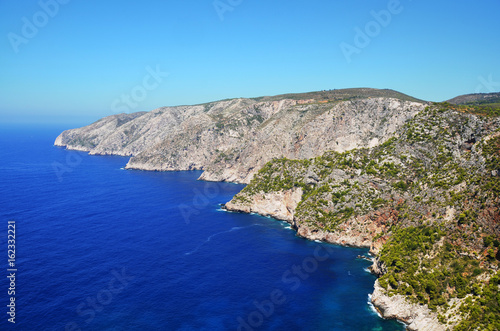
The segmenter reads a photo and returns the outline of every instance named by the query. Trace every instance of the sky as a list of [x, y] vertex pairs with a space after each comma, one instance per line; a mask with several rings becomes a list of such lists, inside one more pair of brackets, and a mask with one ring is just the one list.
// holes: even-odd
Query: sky
[[471, 1], [377, 0], [318, 0], [312, 1], [286, 0], [179, 0], [121, 1], [73, 0], [0, 0], [0, 123], [25, 121], [42, 122], [73, 120], [92, 121], [102, 117], [124, 112], [148, 111], [159, 107], [203, 103], [227, 98], [248, 97], [355, 87], [390, 88], [424, 100], [443, 101], [461, 94], [500, 91], [500, 25], [498, 21], [500, 0]]

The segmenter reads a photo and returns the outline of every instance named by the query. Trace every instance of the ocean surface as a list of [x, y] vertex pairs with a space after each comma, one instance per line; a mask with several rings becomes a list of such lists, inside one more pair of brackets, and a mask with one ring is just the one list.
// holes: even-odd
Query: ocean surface
[[[219, 207], [245, 186], [228, 183], [209, 183], [196, 180], [201, 172], [148, 172], [122, 170], [129, 158], [110, 156], [93, 156], [52, 146], [54, 140], [61, 131], [72, 126], [1, 126], [0, 130], [0, 243], [2, 259], [0, 273], [0, 330], [329, 330], [404, 330], [402, 323], [380, 319], [368, 302], [375, 278], [366, 271], [370, 263], [355, 257], [367, 250], [340, 247], [298, 238], [286, 223], [265, 217], [222, 211]], [[7, 257], [7, 229], [9, 220], [16, 223], [15, 328], [8, 320], [9, 288]]]

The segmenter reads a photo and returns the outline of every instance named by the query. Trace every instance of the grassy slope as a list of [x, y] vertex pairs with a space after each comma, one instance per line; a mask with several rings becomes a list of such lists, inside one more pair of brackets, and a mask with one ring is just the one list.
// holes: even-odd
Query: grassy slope
[[423, 102], [423, 101], [399, 92], [393, 90], [387, 89], [359, 88], [351, 88], [347, 89], [343, 89], [327, 90], [315, 92], [297, 93], [293, 93], [274, 96], [270, 96], [255, 98], [252, 100], [261, 101], [274, 101], [284, 99], [304, 100], [311, 99], [318, 101], [337, 101], [357, 98], [378, 97], [382, 97], [399, 99], [405, 101]]
[[458, 96], [447, 101], [449, 103], [459, 105], [477, 105], [496, 104], [500, 103], [500, 92], [495, 93], [482, 93], [470, 94]]

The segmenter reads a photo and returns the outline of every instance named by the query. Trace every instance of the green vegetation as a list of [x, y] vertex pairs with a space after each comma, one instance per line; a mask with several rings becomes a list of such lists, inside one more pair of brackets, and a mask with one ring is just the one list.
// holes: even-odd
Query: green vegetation
[[500, 272], [497, 272], [494, 276], [489, 279], [488, 283], [482, 284], [474, 284], [472, 291], [472, 296], [468, 297], [460, 308], [460, 313], [465, 317], [457, 326], [455, 330], [459, 331], [474, 330], [500, 330]]
[[[483, 190], [491, 192], [492, 196], [500, 196], [500, 133], [498, 136], [489, 140], [483, 147], [482, 154], [485, 159], [486, 168], [491, 172], [491, 176], [487, 176], [483, 180]], [[495, 177], [492, 173], [496, 172]]]
[[399, 181], [392, 184], [393, 187], [400, 190], [405, 191], [409, 188], [409, 185], [404, 181]]
[[484, 283], [477, 277], [488, 271], [481, 267], [479, 261], [462, 250], [460, 246], [454, 245], [446, 235], [446, 231], [433, 226], [420, 226], [395, 230], [392, 237], [384, 247], [380, 255], [380, 260], [386, 264], [388, 272], [379, 278], [379, 283], [388, 290], [390, 294], [399, 294], [406, 295], [411, 301], [426, 304], [433, 311], [443, 311], [439, 307], [446, 309], [451, 298], [466, 299], [464, 304], [460, 309], [460, 314], [463, 319], [455, 330], [498, 330], [500, 326], [500, 293], [499, 288], [500, 272], [493, 276], [488, 283]]
[[97, 144], [95, 142], [96, 136], [93, 136], [84, 138], [77, 136], [76, 137], [68, 141], [67, 144], [69, 146], [79, 146], [89, 148], [93, 148], [97, 146]]
[[[445, 324], [450, 320], [449, 312], [452, 302], [457, 306], [461, 319], [455, 330], [499, 330], [500, 314], [499, 273], [494, 272], [500, 265], [500, 238], [495, 221], [500, 214], [498, 201], [500, 194], [500, 139], [498, 114], [476, 105], [458, 106], [440, 103], [428, 107], [406, 123], [394, 137], [371, 149], [357, 149], [341, 153], [331, 151], [310, 160], [275, 159], [264, 166], [245, 189], [236, 196], [247, 200], [251, 195], [301, 188], [303, 192], [302, 198], [295, 211], [295, 219], [314, 230], [337, 232], [341, 224], [353, 225], [355, 217], [365, 217], [380, 222], [378, 232], [367, 229], [358, 230], [375, 241], [386, 242], [380, 253], [380, 259], [388, 271], [378, 279], [389, 295], [402, 294], [414, 303], [425, 304], [439, 315], [439, 320]], [[482, 132], [483, 136], [473, 137], [471, 132]]]
[[394, 279], [389, 284], [390, 293], [406, 294], [411, 297], [413, 301], [428, 305], [432, 309], [445, 304], [450, 297], [456, 297], [463, 298], [469, 291], [469, 279], [464, 277], [463, 274], [471, 273], [475, 265], [468, 257], [457, 258], [457, 248], [448, 242], [438, 244], [446, 232], [436, 227], [420, 226], [418, 227], [410, 227], [394, 231], [389, 243], [385, 245], [380, 255], [380, 259], [387, 266], [388, 272], [380, 278], [384, 284], [389, 279]]
[[496, 117], [500, 116], [500, 97], [495, 99], [491, 99], [477, 102], [473, 102], [460, 105], [456, 105], [447, 103], [447, 102], [436, 104], [444, 108], [451, 109], [457, 111], [476, 115], [492, 117]]
[[288, 160], [284, 158], [276, 159], [267, 163], [264, 167], [260, 169], [251, 185], [246, 186], [242, 191], [242, 193], [251, 194], [259, 193], [260, 192], [265, 193], [288, 190], [294, 187], [302, 187], [306, 190], [309, 188], [305, 185], [302, 177], [293, 175], [297, 172], [304, 171], [311, 162], [308, 160]]
[[359, 88], [352, 88], [348, 89], [338, 89], [321, 91], [317, 92], [299, 93], [286, 94], [273, 96], [253, 98], [252, 100], [259, 101], [278, 101], [283, 99], [304, 100], [312, 99], [318, 101], [333, 101], [348, 100], [360, 98], [379, 97], [393, 98], [408, 101], [421, 102], [423, 101], [393, 90], [387, 89]]

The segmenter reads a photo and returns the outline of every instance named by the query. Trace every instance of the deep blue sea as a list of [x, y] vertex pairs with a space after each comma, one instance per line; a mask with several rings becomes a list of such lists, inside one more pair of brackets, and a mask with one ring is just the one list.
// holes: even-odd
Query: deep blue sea
[[[219, 208], [241, 189], [243, 185], [196, 181], [201, 172], [148, 172], [123, 170], [128, 157], [93, 156], [52, 146], [54, 140], [61, 131], [72, 126], [2, 126], [0, 130], [0, 267], [0, 329], [35, 330], [360, 330], [404, 330], [402, 323], [381, 319], [368, 305], [368, 296], [372, 291], [375, 278], [365, 271], [370, 262], [356, 259], [358, 254], [366, 254], [366, 250], [340, 247], [301, 239], [285, 223], [256, 215], [224, 212]], [[9, 287], [7, 257], [7, 229], [9, 219], [16, 224], [15, 291], [15, 326], [8, 322]]]

